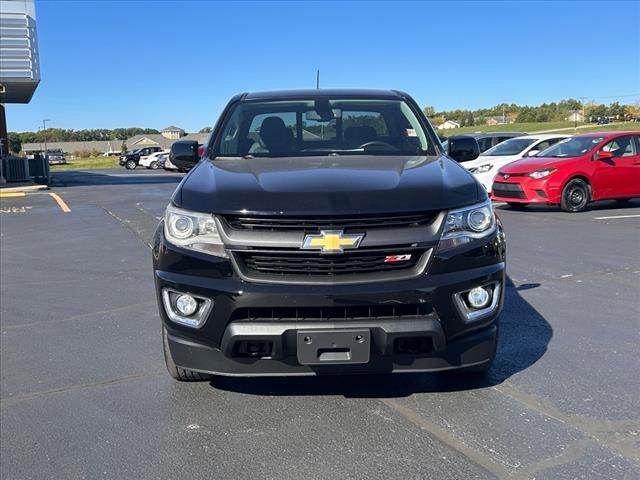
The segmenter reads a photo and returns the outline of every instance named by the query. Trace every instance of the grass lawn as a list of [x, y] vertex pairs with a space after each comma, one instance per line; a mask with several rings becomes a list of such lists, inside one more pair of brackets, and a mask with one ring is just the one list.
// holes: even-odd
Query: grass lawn
[[586, 132], [609, 131], [640, 131], [640, 123], [636, 122], [625, 122], [621, 123], [605, 125], [599, 125], [592, 126], [578, 130], [579, 133]]
[[118, 157], [101, 157], [80, 158], [78, 159], [68, 160], [68, 164], [50, 165], [50, 171], [72, 170], [101, 169], [122, 168], [118, 163]]
[[559, 128], [566, 128], [575, 126], [573, 122], [562, 121], [558, 122], [543, 122], [521, 123], [516, 123], [500, 125], [478, 125], [453, 129], [438, 131], [447, 136], [462, 134], [462, 133], [506, 131], [507, 132], [512, 132], [512, 131], [529, 133], [531, 132]]
[[[574, 122], [561, 121], [558, 122], [519, 123], [500, 125], [479, 125], [455, 129], [443, 130], [438, 131], [439, 134], [447, 137], [464, 133], [479, 132], [512, 131], [531, 133], [550, 130], [563, 129], [568, 129], [559, 131], [570, 134], [574, 132]], [[607, 125], [598, 125], [583, 123], [579, 122], [577, 132], [621, 130], [627, 130], [640, 131], [640, 123], [629, 122]]]

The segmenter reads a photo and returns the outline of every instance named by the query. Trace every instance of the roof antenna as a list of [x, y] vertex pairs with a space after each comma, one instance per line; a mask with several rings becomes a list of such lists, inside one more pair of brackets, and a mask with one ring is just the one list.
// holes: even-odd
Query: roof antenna
[[320, 89], [320, 71], [321, 70], [317, 69], [316, 82], [316, 89]]

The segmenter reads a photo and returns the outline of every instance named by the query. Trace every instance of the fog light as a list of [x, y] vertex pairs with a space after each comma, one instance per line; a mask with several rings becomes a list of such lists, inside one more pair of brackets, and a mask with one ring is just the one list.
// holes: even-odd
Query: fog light
[[214, 303], [213, 299], [185, 293], [174, 290], [170, 288], [162, 288], [162, 301], [167, 317], [172, 321], [179, 324], [194, 328], [201, 328], [204, 324], [213, 307]]
[[198, 302], [190, 295], [183, 294], [179, 296], [176, 300], [176, 308], [178, 312], [182, 315], [186, 316], [190, 316], [194, 314], [197, 310], [198, 306]]
[[468, 292], [467, 297], [470, 306], [477, 309], [483, 308], [487, 306], [489, 302], [491, 297], [490, 292], [486, 288], [482, 287], [475, 287]]

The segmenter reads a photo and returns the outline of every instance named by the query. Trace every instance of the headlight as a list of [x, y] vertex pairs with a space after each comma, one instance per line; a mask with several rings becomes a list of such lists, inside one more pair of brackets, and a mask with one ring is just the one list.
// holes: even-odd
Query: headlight
[[206, 253], [222, 257], [228, 257], [216, 225], [213, 215], [189, 211], [177, 208], [171, 205], [166, 208], [164, 227], [165, 238], [171, 243], [189, 249]]
[[531, 177], [537, 179], [545, 177], [556, 171], [556, 169], [554, 168], [550, 168], [546, 169], [532, 172], [527, 175]]
[[496, 222], [490, 199], [485, 202], [468, 207], [450, 211], [447, 216], [445, 223], [444, 230], [438, 248], [439, 251], [445, 251], [467, 243], [475, 239], [479, 239], [494, 233]]
[[493, 165], [489, 164], [485, 164], [478, 167], [472, 168], [469, 170], [471, 173], [478, 174], [485, 173], [489, 171], [493, 168]]

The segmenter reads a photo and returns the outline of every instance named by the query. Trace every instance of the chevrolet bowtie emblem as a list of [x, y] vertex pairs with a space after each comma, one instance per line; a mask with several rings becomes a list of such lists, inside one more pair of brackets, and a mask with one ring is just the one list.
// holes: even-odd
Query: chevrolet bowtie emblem
[[301, 249], [306, 249], [319, 250], [323, 253], [340, 253], [347, 249], [357, 249], [365, 234], [345, 234], [340, 230], [322, 230], [320, 234], [310, 234], [305, 236]]

